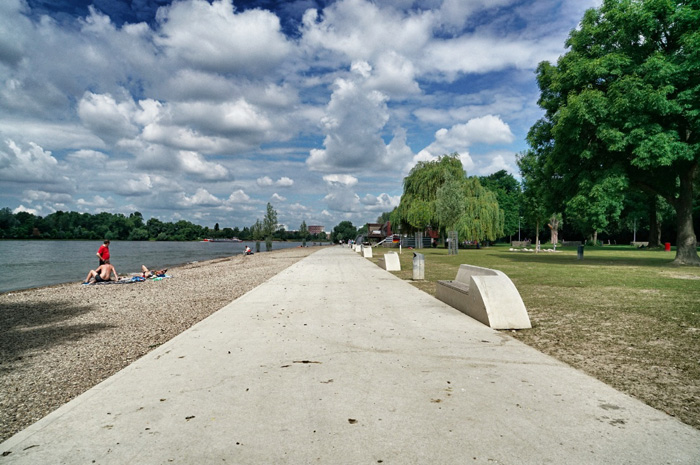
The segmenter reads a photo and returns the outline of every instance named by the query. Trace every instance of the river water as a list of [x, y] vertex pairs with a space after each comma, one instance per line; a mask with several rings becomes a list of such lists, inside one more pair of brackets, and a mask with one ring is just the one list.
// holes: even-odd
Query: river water
[[[8, 240], [0, 242], [0, 292], [40, 287], [62, 283], [83, 281], [90, 269], [95, 269], [98, 265], [97, 251], [102, 241], [36, 241]], [[120, 275], [139, 272], [142, 264], [150, 268], [167, 268], [187, 263], [231, 256], [242, 253], [247, 244], [255, 251], [255, 242], [183, 242], [149, 241], [112, 241], [110, 245], [110, 261]], [[273, 242], [273, 250], [300, 246], [301, 242]], [[265, 250], [265, 244], [261, 242], [261, 250]]]

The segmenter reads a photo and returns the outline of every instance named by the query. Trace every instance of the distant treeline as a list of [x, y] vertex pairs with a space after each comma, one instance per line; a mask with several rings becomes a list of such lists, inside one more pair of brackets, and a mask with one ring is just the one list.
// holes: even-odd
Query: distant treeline
[[[0, 239], [72, 239], [95, 240], [129, 240], [188, 241], [209, 238], [231, 238], [236, 237], [242, 240], [262, 240], [262, 237], [257, 237], [249, 227], [239, 228], [219, 228], [218, 222], [212, 229], [181, 220], [175, 223], [164, 222], [154, 218], [145, 220], [140, 212], [133, 212], [129, 216], [104, 212], [96, 214], [58, 211], [43, 217], [26, 212], [12, 213], [11, 208], [1, 208], [0, 213]], [[289, 232], [279, 228], [273, 235], [273, 239], [297, 241], [302, 240], [298, 232]], [[321, 240], [326, 239], [308, 234], [307, 240]]]

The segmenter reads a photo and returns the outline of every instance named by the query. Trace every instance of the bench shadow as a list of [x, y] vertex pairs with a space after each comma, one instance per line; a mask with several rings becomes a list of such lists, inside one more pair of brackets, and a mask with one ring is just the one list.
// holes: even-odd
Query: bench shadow
[[32, 352], [45, 350], [64, 342], [78, 340], [86, 336], [112, 328], [112, 325], [96, 323], [70, 324], [65, 322], [94, 310], [90, 305], [77, 305], [73, 302], [67, 301], [52, 301], [50, 302], [12, 304], [0, 303], [0, 373], [10, 371], [17, 361]]

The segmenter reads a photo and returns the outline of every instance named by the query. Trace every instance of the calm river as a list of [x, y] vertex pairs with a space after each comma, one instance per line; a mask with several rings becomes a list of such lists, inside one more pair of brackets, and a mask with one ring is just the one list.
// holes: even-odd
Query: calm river
[[[90, 269], [95, 269], [98, 265], [97, 250], [103, 241], [38, 241], [6, 240], [0, 242], [0, 292], [47, 286], [61, 283], [82, 281]], [[110, 247], [110, 261], [120, 275], [134, 273], [140, 271], [142, 265], [152, 268], [170, 267], [187, 263], [225, 257], [242, 253], [247, 244], [255, 251], [255, 242], [163, 242], [141, 241], [112, 241]], [[273, 242], [273, 250], [300, 246], [301, 242]], [[264, 241], [261, 245], [261, 250], [265, 250]]]

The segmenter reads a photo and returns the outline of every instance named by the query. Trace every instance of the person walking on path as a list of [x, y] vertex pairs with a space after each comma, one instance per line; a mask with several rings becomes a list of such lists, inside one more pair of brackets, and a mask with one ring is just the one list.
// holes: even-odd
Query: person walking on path
[[99, 248], [97, 252], [97, 256], [99, 257], [99, 265], [109, 264], [110, 254], [109, 249], [110, 241], [106, 239]]

